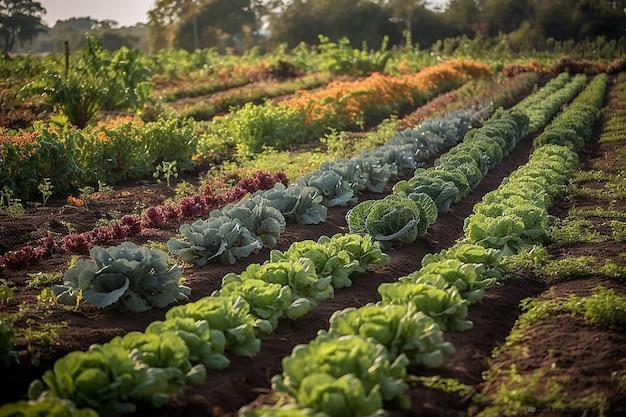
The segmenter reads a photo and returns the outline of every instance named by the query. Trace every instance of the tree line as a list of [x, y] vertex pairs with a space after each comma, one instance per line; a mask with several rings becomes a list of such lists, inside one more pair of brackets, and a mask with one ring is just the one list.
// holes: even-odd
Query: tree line
[[157, 0], [148, 12], [146, 24], [135, 28], [116, 28], [116, 22], [102, 22], [86, 17], [57, 22], [52, 29], [41, 24], [46, 11], [39, 2], [31, 0], [0, 0], [0, 39], [5, 52], [11, 52], [17, 43], [22, 46], [36, 41], [40, 48], [50, 48], [42, 39], [48, 38], [48, 43], [75, 34], [83, 29], [106, 38], [105, 46], [115, 49], [121, 46], [139, 47], [153, 51], [168, 48], [192, 50], [199, 48], [215, 48], [221, 51], [240, 51], [255, 47], [272, 50], [280, 46], [293, 47], [303, 42], [310, 45], [318, 44], [320, 34], [335, 42], [346, 37], [356, 46], [378, 47], [384, 37], [390, 46], [408, 44], [429, 47], [439, 40], [451, 38], [492, 39], [505, 34], [511, 50], [546, 49], [554, 42], [570, 40], [575, 42], [602, 37], [608, 39], [623, 40], [626, 34], [626, 0], [450, 0], [442, 7], [432, 7], [427, 0]]

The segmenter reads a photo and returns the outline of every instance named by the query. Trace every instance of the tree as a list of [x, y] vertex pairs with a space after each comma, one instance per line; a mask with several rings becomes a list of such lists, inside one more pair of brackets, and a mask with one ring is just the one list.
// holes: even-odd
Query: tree
[[530, 0], [480, 0], [479, 5], [482, 11], [483, 21], [489, 22], [489, 35], [496, 36], [500, 33], [509, 33], [519, 28], [524, 21], [531, 21], [534, 15], [534, 11], [530, 4]]
[[411, 34], [413, 33], [413, 24], [416, 14], [417, 9], [424, 7], [425, 0], [389, 0], [388, 2], [391, 8], [394, 20], [398, 22], [404, 22], [406, 29], [406, 33]]
[[[376, 29], [377, 19], [372, 16], [380, 11], [380, 7], [368, 2], [357, 0], [345, 0], [341, 2], [330, 0], [320, 0], [310, 1], [295, 0], [274, 14], [270, 16], [270, 43], [274, 45], [285, 43], [289, 46], [294, 46], [301, 42], [309, 44], [317, 44], [319, 34], [328, 37], [331, 42], [335, 42], [344, 37], [357, 42], [367, 42], [366, 29]], [[381, 36], [376, 41], [380, 42]]]
[[16, 41], [25, 42], [32, 40], [38, 33], [46, 31], [46, 27], [43, 25], [41, 20], [46, 11], [42, 6], [40, 2], [36, 2], [31, 0], [0, 0], [0, 36], [3, 42], [3, 53], [7, 54], [12, 51]]
[[443, 18], [446, 23], [456, 31], [455, 35], [470, 34], [474, 31], [476, 33], [476, 25], [481, 22], [481, 12], [477, 0], [451, 0], [447, 8], [443, 13]]
[[151, 49], [169, 48], [173, 47], [191, 50], [198, 48], [221, 47], [235, 47], [245, 39], [253, 36], [260, 20], [260, 11], [263, 7], [261, 0], [158, 0], [154, 8], [148, 12]]

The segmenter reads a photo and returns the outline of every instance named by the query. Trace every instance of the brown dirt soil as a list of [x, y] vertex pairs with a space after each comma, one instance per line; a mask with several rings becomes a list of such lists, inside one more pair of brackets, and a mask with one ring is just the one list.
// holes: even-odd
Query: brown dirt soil
[[[204, 384], [186, 389], [160, 410], [141, 410], [137, 415], [201, 417], [234, 415], [240, 407], [256, 400], [270, 391], [270, 378], [281, 371], [281, 359], [290, 354], [294, 346], [312, 340], [319, 329], [327, 329], [329, 315], [339, 309], [378, 301], [377, 287], [384, 282], [391, 282], [418, 269], [423, 256], [451, 246], [463, 235], [463, 222], [485, 193], [496, 188], [505, 176], [526, 162], [531, 149], [531, 141], [525, 138], [503, 163], [491, 171], [475, 191], [440, 217], [425, 236], [413, 244], [387, 252], [391, 257], [391, 263], [384, 266], [372, 266], [368, 272], [352, 278], [354, 286], [336, 291], [334, 299], [325, 301], [300, 320], [281, 322], [274, 334], [263, 339], [260, 353], [253, 358], [231, 357], [233, 363], [226, 371], [210, 373]], [[0, 279], [10, 280], [16, 287], [13, 299], [0, 306], [0, 313], [20, 313], [14, 325], [18, 328], [50, 329], [45, 325], [65, 323], [48, 347], [28, 347], [25, 337], [19, 337], [16, 348], [20, 353], [21, 365], [3, 370], [0, 380], [0, 405], [24, 397], [29, 383], [52, 365], [55, 360], [73, 350], [84, 350], [94, 343], [105, 343], [115, 336], [134, 330], [143, 330], [150, 322], [164, 318], [166, 308], [135, 314], [102, 311], [83, 304], [75, 312], [36, 302], [42, 288], [27, 288], [28, 274], [40, 272], [65, 272], [70, 256], [58, 254], [21, 270], [0, 270]], [[519, 303], [523, 298], [539, 296], [546, 288], [545, 281], [529, 275], [507, 281], [500, 287], [488, 291], [482, 302], [470, 308], [469, 317], [475, 327], [464, 333], [446, 333], [444, 337], [456, 347], [456, 354], [446, 359], [443, 367], [434, 371], [410, 370], [415, 375], [438, 375], [457, 379], [479, 391], [493, 349], [502, 344], [520, 314]], [[581, 322], [556, 317], [529, 336], [537, 347], [528, 360], [528, 367], [539, 366], [530, 360], [545, 358], [545, 351], [555, 345], [564, 347], [559, 351], [570, 366], [563, 368], [573, 380], [582, 382], [565, 386], [568, 394], [576, 395], [600, 387], [603, 392], [613, 389], [615, 405], [620, 401], [615, 384], [607, 380], [608, 370], [620, 367], [624, 371], [624, 333], [614, 332], [611, 337]], [[0, 217], [0, 250], [4, 252], [34, 243], [49, 232], [67, 233], [67, 223], [79, 232], [93, 229], [97, 220], [115, 209], [127, 214], [135, 207], [157, 205], [173, 193], [162, 184], [129, 183], [116, 186], [115, 191], [92, 203], [88, 210], [66, 206], [62, 200], [50, 201], [46, 208], [32, 208], [20, 219]], [[410, 390], [412, 407], [410, 411], [390, 410], [391, 416], [465, 416], [471, 404], [471, 399], [415, 385]], [[202, 268], [190, 267], [182, 272], [192, 290], [192, 301], [208, 295], [220, 286], [222, 277], [229, 272], [240, 273], [249, 263], [262, 263], [269, 259], [269, 249], [265, 248], [258, 253], [233, 265], [210, 264]], [[301, 226], [290, 224], [280, 238], [277, 249], [284, 250], [293, 242], [348, 232], [345, 216], [349, 206], [329, 209], [326, 221], [320, 225]], [[141, 236], [129, 239], [137, 243], [164, 242], [177, 233], [177, 225], [168, 225], [162, 229], [149, 231]], [[585, 288], [592, 288], [602, 277], [582, 277]], [[363, 194], [358, 200], [381, 198], [383, 194]], [[597, 349], [599, 336], [604, 350]], [[587, 247], [588, 254], [601, 254]], [[592, 360], [593, 367], [582, 366]]]

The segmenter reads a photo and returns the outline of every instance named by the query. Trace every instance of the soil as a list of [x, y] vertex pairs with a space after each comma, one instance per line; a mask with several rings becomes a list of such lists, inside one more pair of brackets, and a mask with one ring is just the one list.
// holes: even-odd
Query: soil
[[[526, 162], [532, 149], [531, 140], [527, 138], [497, 167], [491, 171], [475, 191], [442, 215], [423, 238], [410, 245], [388, 251], [392, 261], [386, 266], [370, 266], [366, 273], [352, 277], [354, 286], [336, 291], [334, 298], [322, 303], [303, 318], [296, 321], [283, 320], [271, 336], [263, 338], [261, 351], [253, 358], [231, 357], [232, 364], [226, 371], [210, 373], [205, 383], [200, 386], [187, 388], [162, 409], [142, 409], [137, 415], [202, 417], [211, 416], [234, 416], [239, 408], [252, 402], [264, 402], [270, 392], [270, 378], [281, 371], [281, 359], [290, 354], [295, 345], [311, 341], [320, 329], [327, 329], [329, 316], [336, 310], [378, 301], [377, 287], [384, 282], [391, 282], [418, 269], [423, 256], [452, 246], [463, 234], [463, 222], [485, 193], [498, 187], [504, 177]], [[15, 328], [36, 328], [52, 335], [53, 325], [63, 324], [49, 346], [35, 345], [22, 336], [18, 339], [16, 349], [20, 354], [20, 364], [3, 370], [0, 380], [0, 405], [24, 398], [29, 383], [52, 365], [55, 360], [73, 350], [86, 350], [91, 344], [108, 342], [112, 337], [136, 330], [142, 331], [151, 321], [163, 319], [167, 309], [158, 309], [145, 313], [105, 312], [82, 303], [75, 312], [36, 301], [43, 288], [28, 288], [27, 281], [38, 272], [65, 272], [71, 256], [56, 253], [41, 262], [18, 270], [0, 269], [0, 279], [11, 281], [16, 287], [13, 298], [0, 305], [0, 313], [16, 314]], [[565, 294], [573, 292], [583, 295], [596, 285], [608, 283], [622, 294], [626, 294], [624, 283], [598, 276], [582, 276], [566, 282], [549, 282], [544, 278], [525, 273], [487, 292], [482, 302], [470, 308], [469, 318], [475, 325], [465, 333], [446, 332], [445, 338], [456, 347], [456, 355], [447, 358], [442, 367], [433, 371], [410, 369], [411, 374], [424, 376], [435, 375], [457, 379], [474, 390], [464, 397], [415, 384], [410, 388], [411, 410], [389, 410], [391, 416], [465, 416], [473, 408], [471, 395], [484, 389], [482, 375], [489, 367], [493, 349], [502, 345], [520, 313], [521, 299], [555, 292]], [[558, 369], [572, 382], [564, 385], [562, 394], [567, 398], [576, 398], [596, 392], [606, 395], [608, 402], [605, 415], [626, 415], [624, 393], [610, 377], [616, 372], [622, 376], [626, 371], [625, 332], [621, 329], [603, 330], [576, 319], [555, 315], [528, 334], [529, 347], [521, 366], [525, 369], [539, 369], [550, 359], [546, 353], [551, 349], [559, 350]], [[132, 182], [115, 186], [115, 190], [90, 203], [87, 209], [70, 206], [60, 199], [51, 199], [45, 207], [29, 208], [23, 217], [16, 219], [0, 215], [0, 249], [2, 253], [35, 243], [50, 232], [66, 235], [69, 225], [78, 232], [92, 230], [98, 220], [115, 211], [127, 214], [135, 208], [154, 206], [173, 196], [173, 189], [157, 183]], [[185, 268], [186, 285], [192, 288], [191, 301], [208, 295], [220, 286], [222, 277], [229, 272], [240, 273], [249, 263], [262, 263], [269, 259], [269, 248], [231, 265], [211, 264], [201, 268], [196, 266]], [[348, 232], [345, 216], [349, 207], [329, 208], [326, 221], [318, 225], [301, 226], [291, 223], [281, 236], [276, 249], [286, 250], [292, 242]], [[143, 235], [128, 239], [141, 244], [151, 241], [164, 242], [177, 233], [178, 225], [168, 224], [161, 229], [145, 230]], [[593, 169], [596, 159], [610, 167], [613, 154], [597, 143], [585, 149], [585, 169]], [[625, 248], [585, 246], [583, 253], [604, 258], [609, 248], [614, 254]], [[571, 201], [562, 198], [557, 204], [554, 215], [566, 214]], [[551, 253], [570, 252], [579, 255], [578, 249], [552, 246]], [[359, 201], [382, 198], [386, 193], [360, 195]], [[581, 415], [551, 410], [549, 415]], [[618, 201], [615, 208], [626, 211], [626, 202]]]

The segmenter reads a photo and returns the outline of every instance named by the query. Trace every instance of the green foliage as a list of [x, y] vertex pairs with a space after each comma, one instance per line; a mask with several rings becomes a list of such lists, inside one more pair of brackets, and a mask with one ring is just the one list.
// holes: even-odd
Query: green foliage
[[444, 340], [442, 331], [434, 319], [422, 312], [416, 310], [415, 304], [383, 305], [368, 304], [358, 308], [351, 307], [343, 310], [336, 311], [329, 320], [329, 334], [338, 337], [344, 335], [359, 335], [365, 338], [372, 338], [386, 347], [389, 351], [390, 357], [394, 358], [402, 354], [406, 355], [412, 365], [422, 366], [428, 368], [437, 368], [443, 364], [444, 355], [453, 355], [455, 351], [452, 345]]
[[15, 345], [15, 334], [10, 324], [4, 319], [0, 318], [0, 367], [7, 367], [12, 364], [18, 362], [18, 358], [17, 354], [14, 349]]
[[271, 262], [291, 261], [295, 261], [302, 258], [307, 258], [313, 261], [317, 275], [321, 278], [330, 278], [334, 288], [338, 289], [351, 286], [352, 282], [348, 277], [360, 267], [358, 260], [354, 259], [350, 252], [337, 245], [329, 245], [324, 237], [317, 242], [310, 240], [305, 240], [292, 243], [288, 249], [284, 252], [277, 250], [271, 250], [270, 257]]
[[318, 276], [315, 261], [307, 256], [291, 260], [270, 261], [262, 264], [249, 264], [239, 277], [228, 273], [223, 279], [223, 286], [231, 281], [261, 280], [269, 284], [277, 284], [290, 287], [292, 304], [289, 309], [284, 310], [284, 314], [289, 318], [294, 319], [302, 316], [320, 302], [333, 297], [334, 291], [332, 284], [332, 276]]
[[487, 270], [482, 264], [469, 263], [465, 263], [457, 259], [447, 259], [429, 263], [419, 270], [399, 279], [402, 282], [409, 282], [418, 284], [422, 283], [427, 284], [440, 289], [446, 289], [453, 286], [458, 289], [462, 297], [472, 304], [479, 302], [483, 297], [485, 289], [495, 285], [499, 279], [495, 278], [486, 278]]
[[215, 217], [226, 216], [234, 220], [238, 220], [243, 228], [247, 229], [254, 235], [259, 237], [264, 245], [271, 247], [275, 247], [278, 241], [280, 234], [285, 231], [286, 221], [280, 210], [272, 206], [270, 201], [261, 196], [261, 194], [256, 195], [242, 200], [236, 203], [231, 203], [219, 210], [215, 210], [210, 213], [210, 217]]
[[322, 204], [327, 207], [344, 206], [356, 202], [357, 198], [351, 183], [343, 178], [341, 174], [329, 169], [318, 169], [299, 177], [295, 184], [301, 187], [314, 187], [318, 189], [323, 197]]
[[20, 199], [13, 196], [13, 193], [6, 185], [1, 192], [0, 190], [0, 214], [4, 215], [8, 215], [14, 219], [18, 219], [23, 217], [25, 211]]
[[199, 266], [203, 266], [212, 260], [227, 264], [234, 264], [237, 259], [249, 256], [262, 248], [262, 240], [242, 225], [238, 219], [221, 214], [220, 215], [197, 221], [191, 224], [184, 224], [179, 227], [180, 238], [174, 237], [168, 240], [167, 245], [169, 251], [181, 257], [184, 262], [194, 262]]
[[90, 250], [90, 260], [79, 260], [65, 272], [63, 285], [53, 285], [52, 288], [60, 304], [76, 305], [79, 292], [87, 303], [100, 308], [112, 308], [134, 312], [148, 311], [153, 307], [162, 308], [172, 303], [189, 300], [190, 288], [180, 285], [181, 273], [177, 265], [168, 268], [168, 255], [160, 250], [136, 245], [131, 242], [125, 242], [117, 246], [106, 249], [96, 246]]
[[155, 321], [149, 324], [145, 331], [148, 334], [154, 334], [158, 335], [167, 332], [173, 332], [184, 341], [189, 352], [189, 360], [192, 364], [197, 363], [204, 365], [207, 370], [222, 370], [226, 368], [230, 365], [230, 360], [224, 354], [226, 343], [225, 335], [222, 331], [209, 328], [209, 323], [205, 320], [198, 320], [187, 317], [176, 317], [160, 321]]
[[451, 287], [444, 289], [436, 288], [428, 284], [418, 284], [407, 282], [398, 282], [396, 283], [384, 283], [379, 286], [378, 291], [382, 298], [382, 304], [414, 304], [417, 310], [423, 312], [434, 319], [444, 332], [445, 330], [460, 332], [470, 329], [474, 324], [467, 319], [469, 301], [463, 299], [456, 287]]
[[16, 416], [27, 417], [39, 417], [43, 415], [51, 417], [98, 417], [99, 415], [96, 411], [91, 408], [78, 408], [71, 400], [54, 397], [42, 397], [35, 400], [23, 401], [18, 401], [0, 406], [0, 416], [5, 417], [12, 417]]
[[[255, 331], [255, 318], [250, 312], [250, 305], [240, 296], [208, 296], [191, 303], [172, 307], [166, 314], [166, 320], [172, 320], [178, 318], [190, 318], [194, 320], [206, 320], [210, 329], [222, 332], [222, 336], [219, 336], [217, 340], [225, 340], [224, 351], [232, 353], [239, 356], [252, 357], [258, 353], [260, 349], [261, 342], [257, 337]], [[212, 334], [212, 338], [217, 337]]]
[[317, 135], [304, 125], [304, 118], [295, 108], [273, 104], [268, 101], [261, 105], [256, 105], [249, 103], [238, 109], [234, 109], [225, 116], [214, 120], [206, 126], [207, 129], [198, 143], [197, 153], [203, 158], [213, 153], [213, 143], [219, 143], [224, 142], [228, 147], [233, 148], [240, 144], [246, 145], [253, 152], [261, 152], [265, 146], [277, 149], [285, 149], [291, 145], [305, 143]]
[[49, 198], [53, 193], [52, 189], [54, 188], [50, 181], [50, 178], [44, 178], [42, 182], [38, 185], [38, 189], [42, 195], [42, 206], [46, 207], [45, 206]]
[[161, 182], [160, 178], [162, 174], [165, 179], [167, 187], [170, 188], [171, 178], [178, 178], [178, 173], [176, 167], [176, 161], [162, 161], [156, 168], [156, 170], [152, 176], [157, 179], [157, 182]]
[[13, 285], [13, 283], [4, 279], [0, 279], [0, 306], [2, 306], [8, 301], [12, 299], [14, 292], [15, 288]]
[[319, 58], [320, 62], [319, 69], [322, 72], [337, 75], [366, 75], [376, 72], [383, 72], [387, 62], [391, 56], [391, 52], [387, 50], [388, 37], [384, 37], [380, 49], [374, 52], [367, 50], [365, 47], [360, 50], [352, 48], [349, 39], [345, 37], [341, 38], [338, 42], [331, 42], [329, 38], [319, 34]]
[[592, 242], [596, 243], [608, 240], [608, 236], [603, 236], [594, 224], [593, 222], [585, 219], [573, 219], [568, 217], [564, 219], [556, 219], [551, 226], [549, 232], [549, 236], [551, 240], [557, 243], [562, 244], [581, 242]]
[[[296, 403], [327, 413], [332, 416], [368, 416], [383, 407], [383, 402], [394, 403], [402, 408], [408, 408], [409, 401], [406, 391], [408, 387], [404, 381], [408, 359], [403, 355], [394, 360], [390, 358], [386, 348], [382, 345], [359, 336], [350, 335], [335, 337], [323, 334], [307, 344], [296, 346], [291, 355], [282, 359], [283, 373], [272, 377], [272, 386], [275, 390], [292, 395]], [[332, 401], [325, 392], [336, 392], [338, 401]], [[319, 383], [320, 389], [315, 388]]]
[[346, 215], [350, 233], [371, 235], [374, 240], [380, 242], [382, 248], [385, 249], [414, 242], [418, 237], [426, 234], [428, 228], [436, 219], [438, 215], [436, 205], [428, 195], [423, 193], [413, 193], [406, 197], [390, 194], [381, 200], [369, 200], [362, 202], [350, 209]]
[[601, 286], [598, 286], [592, 289], [592, 295], [585, 297], [580, 297], [574, 294], [570, 295], [557, 309], [561, 310], [570, 311], [577, 314], [581, 314], [588, 321], [605, 327], [614, 326], [618, 326], [623, 327], [626, 323], [626, 297], [618, 294], [612, 289]]
[[272, 189], [255, 193], [252, 198], [256, 197], [257, 193], [262, 195], [263, 199], [268, 201], [271, 206], [279, 210], [286, 220], [290, 221], [294, 221], [299, 224], [317, 224], [325, 220], [327, 212], [327, 207], [322, 204], [323, 198], [322, 192], [318, 188], [310, 186], [311, 187], [291, 186], [287, 187], [281, 183], [276, 183]]
[[43, 95], [49, 105], [57, 111], [71, 124], [83, 129], [100, 110], [113, 110], [129, 108], [139, 109], [147, 99], [152, 89], [151, 83], [147, 81], [150, 74], [140, 63], [138, 50], [119, 49], [113, 54], [103, 51], [101, 41], [94, 38], [88, 38], [87, 45], [81, 52], [77, 62], [62, 73], [56, 69], [47, 69], [34, 81], [25, 86], [20, 93], [20, 97]]
[[366, 272], [368, 265], [372, 264], [379, 265], [384, 265], [390, 262], [390, 256], [382, 252], [380, 243], [373, 240], [369, 235], [363, 236], [355, 234], [336, 234], [331, 237], [323, 236], [318, 239], [318, 243], [326, 245], [330, 247], [332, 253], [338, 253], [344, 250], [348, 252], [352, 260], [356, 260], [359, 264], [355, 270], [356, 274]]
[[474, 389], [473, 387], [462, 383], [457, 379], [453, 378], [446, 378], [439, 375], [427, 376], [420, 376], [408, 375], [408, 380], [412, 382], [414, 381], [427, 388], [441, 391], [446, 393], [457, 394], [461, 397], [464, 397], [471, 393]]
[[[73, 401], [77, 407], [91, 407], [98, 411], [98, 414], [119, 415], [136, 411], [136, 405], [133, 400], [132, 392], [141, 383], [146, 383], [134, 369], [134, 362], [130, 357], [127, 350], [118, 345], [94, 345], [87, 351], [78, 351], [72, 352], [56, 361], [53, 368], [45, 372], [42, 378], [43, 382], [36, 380], [29, 389], [29, 396], [32, 401], [38, 398], [56, 397]], [[153, 395], [160, 396], [161, 392], [155, 389]]]

